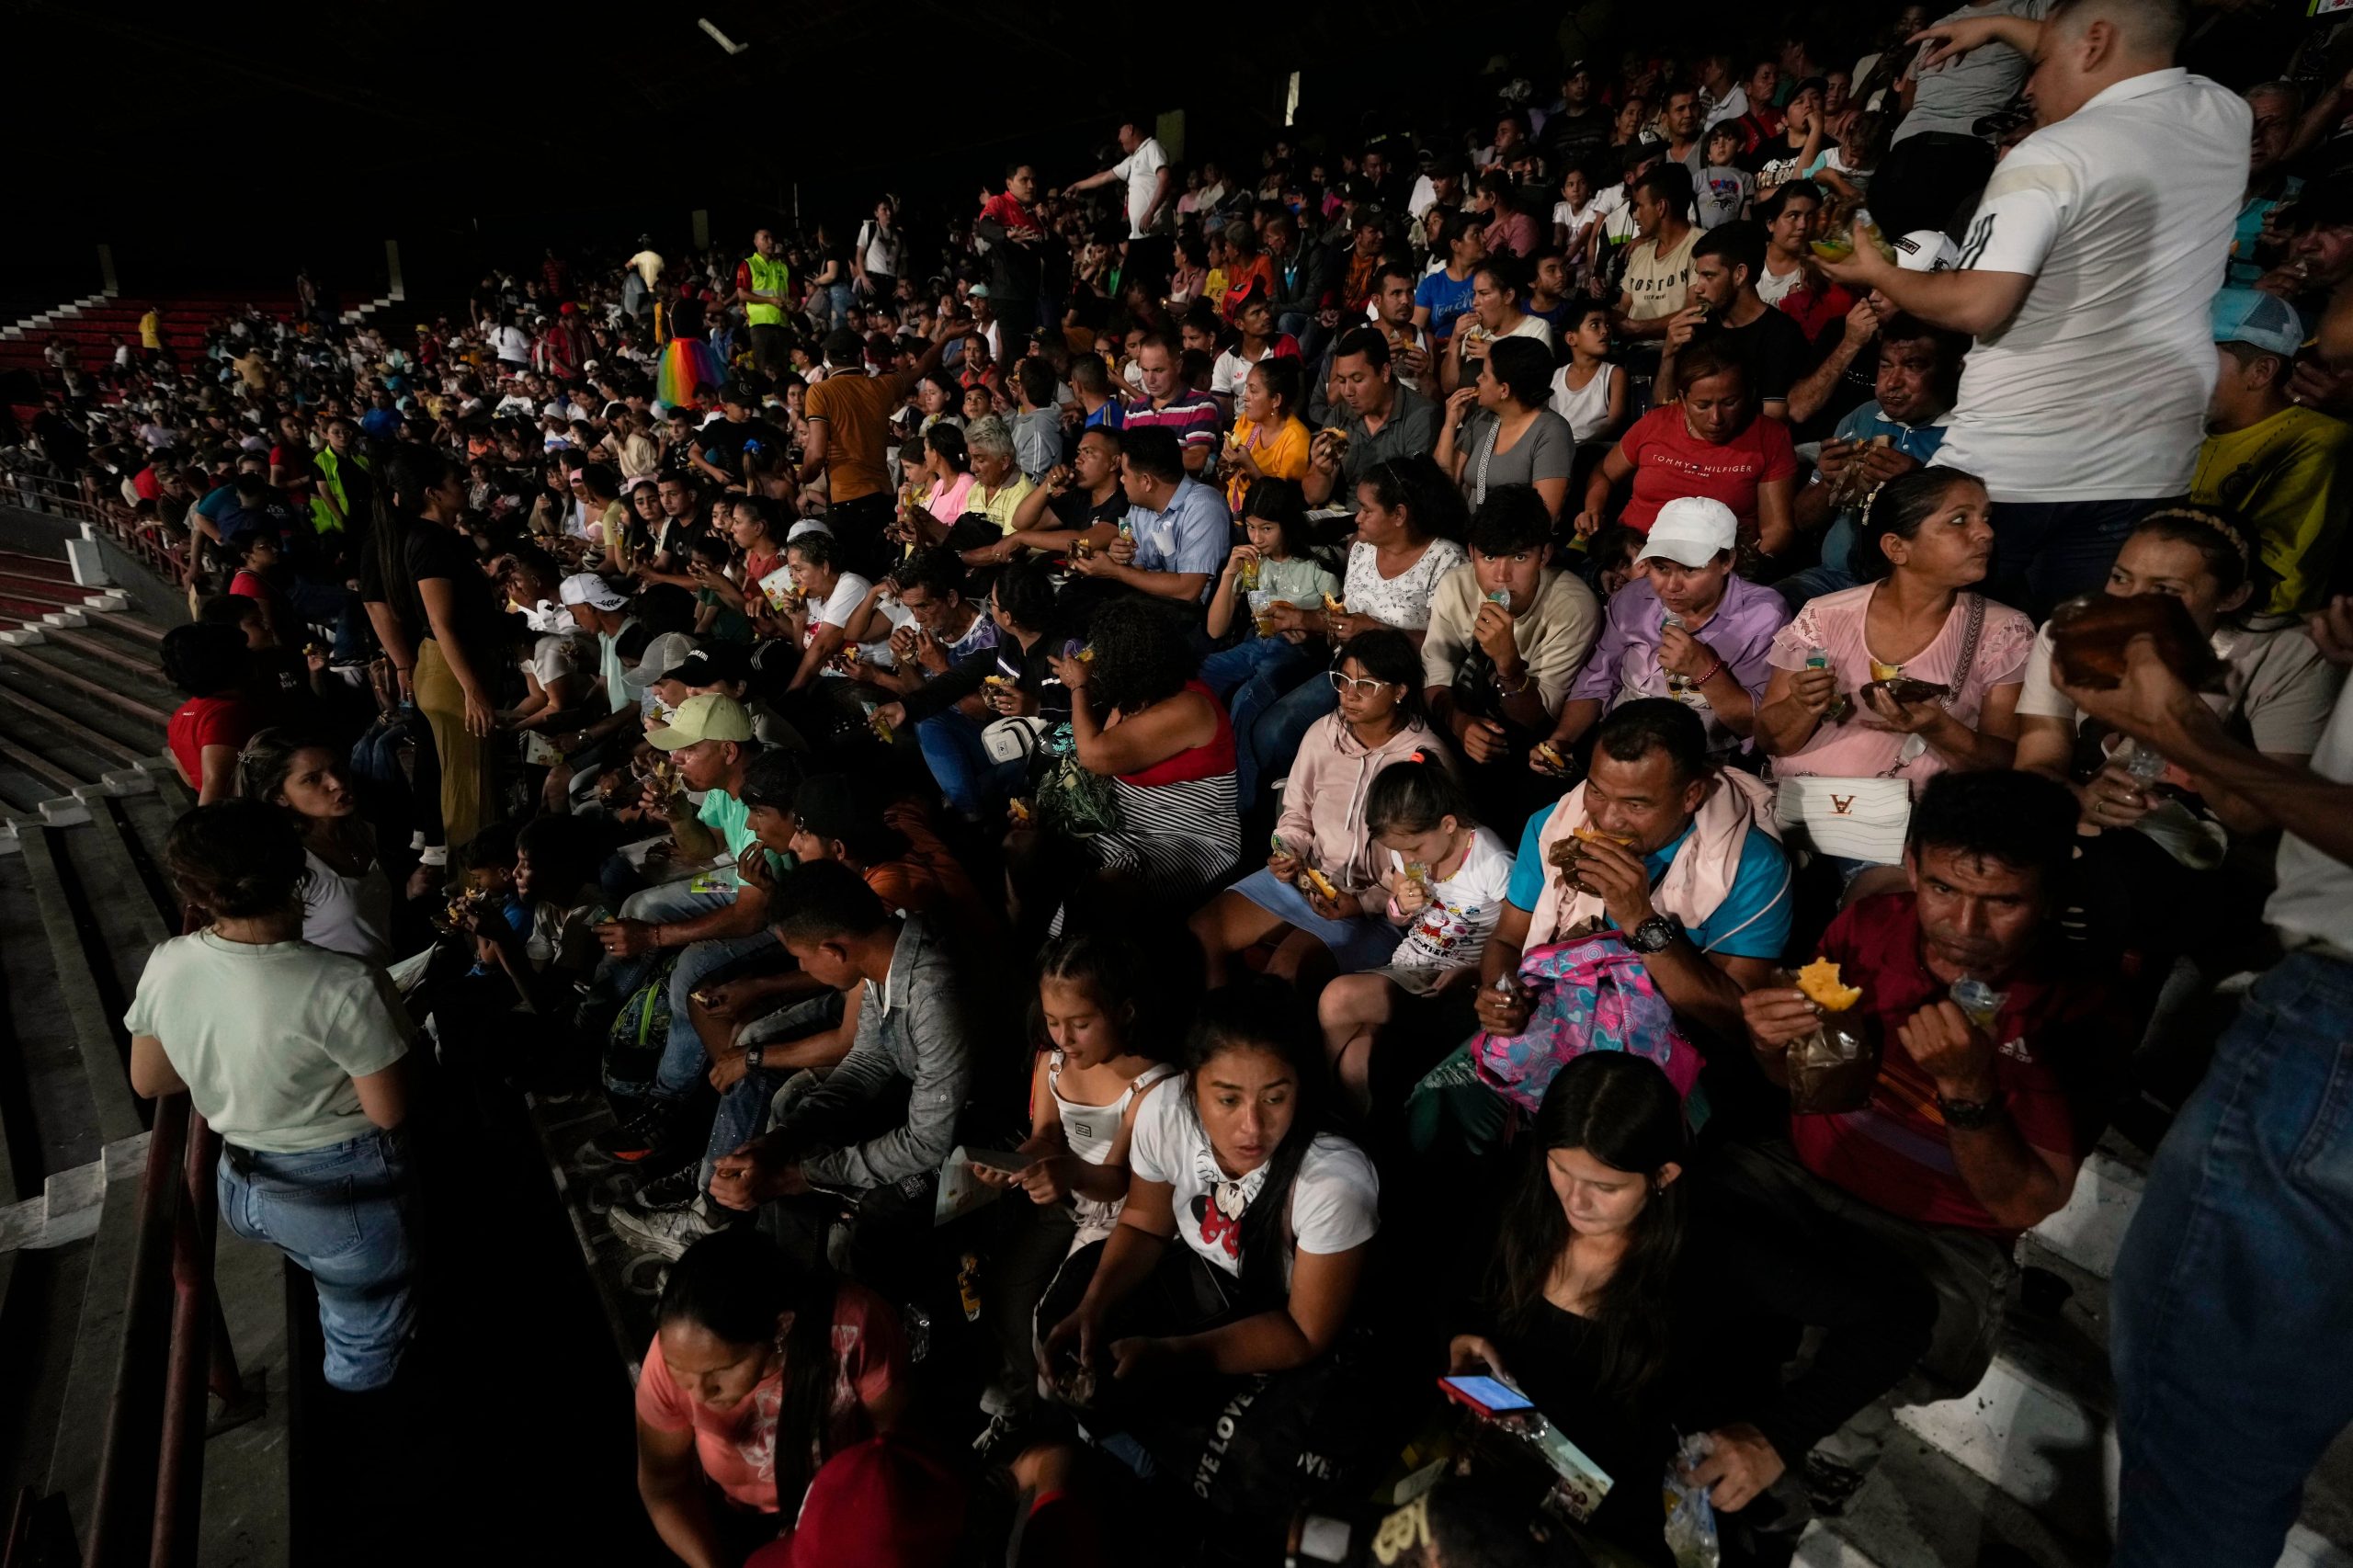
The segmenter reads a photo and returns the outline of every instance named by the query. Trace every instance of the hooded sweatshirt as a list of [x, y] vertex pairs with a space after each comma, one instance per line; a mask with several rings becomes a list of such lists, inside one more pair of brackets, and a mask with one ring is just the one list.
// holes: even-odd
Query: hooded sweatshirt
[[1355, 739], [1341, 715], [1336, 711], [1320, 719], [1307, 731], [1285, 786], [1276, 833], [1293, 855], [1322, 872], [1336, 886], [1363, 888], [1375, 881], [1387, 863], [1375, 866], [1365, 810], [1373, 778], [1392, 763], [1413, 759], [1417, 753], [1451, 767], [1450, 760], [1427, 725], [1417, 722], [1398, 730], [1380, 747], [1369, 750]]

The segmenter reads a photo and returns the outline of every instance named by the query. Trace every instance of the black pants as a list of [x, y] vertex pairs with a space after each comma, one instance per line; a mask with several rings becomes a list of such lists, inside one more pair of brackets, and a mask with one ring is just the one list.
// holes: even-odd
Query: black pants
[[846, 553], [849, 569], [872, 579], [887, 571], [892, 560], [892, 546], [883, 535], [895, 517], [895, 497], [892, 492], [883, 491], [845, 501], [832, 501], [825, 518]]
[[[1108, 1346], [1126, 1336], [1195, 1334], [1262, 1310], [1241, 1300], [1237, 1283], [1179, 1243], [1170, 1242], [1153, 1275], [1108, 1312], [1100, 1344], [1097, 1401], [1082, 1417], [1102, 1445], [1150, 1480], [1161, 1481], [1205, 1511], [1209, 1541], [1237, 1561], [1265, 1561], [1267, 1545], [1278, 1546], [1298, 1504], [1308, 1497], [1344, 1494], [1357, 1476], [1381, 1403], [1362, 1342], [1352, 1335], [1314, 1362], [1281, 1372], [1222, 1377], [1187, 1373], [1181, 1381], [1150, 1375], [1134, 1384], [1109, 1377]], [[1108, 1245], [1098, 1242], [1071, 1256], [1039, 1308], [1039, 1322], [1050, 1327], [1076, 1309]]]
[[1957, 235], [1967, 222], [1995, 164], [1995, 147], [1974, 136], [1943, 132], [1925, 132], [1896, 142], [1888, 152], [1871, 183], [1870, 206], [1875, 222], [1891, 240], [1919, 229], [1938, 229]]
[[788, 351], [790, 335], [784, 325], [754, 324], [748, 328], [756, 366], [762, 375], [772, 379], [782, 374], [789, 367]]

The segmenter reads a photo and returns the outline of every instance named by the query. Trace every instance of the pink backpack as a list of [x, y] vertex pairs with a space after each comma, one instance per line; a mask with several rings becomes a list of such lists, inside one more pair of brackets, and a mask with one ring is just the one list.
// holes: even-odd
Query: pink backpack
[[1523, 955], [1518, 979], [1536, 992], [1533, 1013], [1523, 1034], [1507, 1037], [1483, 1031], [1470, 1044], [1472, 1065], [1480, 1081], [1522, 1109], [1534, 1112], [1560, 1067], [1582, 1053], [1597, 1050], [1631, 1051], [1655, 1062], [1688, 1102], [1703, 1064], [1699, 1051], [1677, 1030], [1671, 1008], [1651, 979], [1640, 956], [1628, 949], [1620, 932], [1605, 931], [1586, 937], [1531, 949]]

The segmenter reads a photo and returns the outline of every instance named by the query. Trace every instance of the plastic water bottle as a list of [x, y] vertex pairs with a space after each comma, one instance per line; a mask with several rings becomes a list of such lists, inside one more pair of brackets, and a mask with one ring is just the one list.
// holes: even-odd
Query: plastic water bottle
[[1991, 1029], [2006, 994], [1995, 990], [1986, 982], [1971, 975], [1964, 975], [1953, 982], [1948, 995], [1962, 1011], [1972, 1025], [1982, 1029]]
[[[1851, 711], [1851, 702], [1844, 692], [1836, 692], [1823, 719], [1832, 723], [1843, 722]], [[1809, 649], [1805, 667], [1809, 669], [1828, 669], [1832, 667], [1832, 656], [1826, 648], [1815, 646]]]
[[2153, 784], [2162, 777], [2168, 765], [2163, 754], [2135, 739], [2128, 739], [2109, 759], [2120, 763], [2129, 776], [2142, 784]]
[[[1669, 695], [1678, 701], [1688, 701], [1689, 686], [1688, 678], [1672, 671], [1665, 671]], [[1669, 611], [1662, 619], [1662, 632], [1667, 629], [1681, 629], [1685, 623], [1678, 614]]]

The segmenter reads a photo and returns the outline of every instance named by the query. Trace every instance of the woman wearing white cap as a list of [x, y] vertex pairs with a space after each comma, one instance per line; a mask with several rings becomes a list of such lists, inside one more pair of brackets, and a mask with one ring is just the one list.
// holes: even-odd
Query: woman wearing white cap
[[[1655, 515], [1639, 559], [1648, 569], [1609, 598], [1599, 640], [1568, 693], [1549, 744], [1563, 757], [1608, 710], [1639, 698], [1669, 697], [1692, 708], [1705, 722], [1711, 752], [1734, 751], [1754, 733], [1756, 705], [1771, 672], [1766, 657], [1790, 613], [1776, 592], [1733, 573], [1738, 518], [1723, 502], [1687, 495], [1666, 502]], [[1540, 772], [1552, 770], [1540, 750], [1530, 754], [1530, 767]]]

